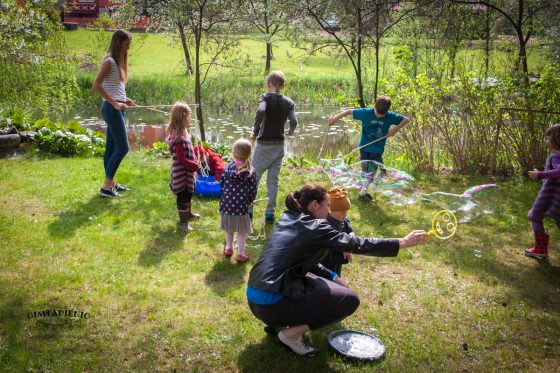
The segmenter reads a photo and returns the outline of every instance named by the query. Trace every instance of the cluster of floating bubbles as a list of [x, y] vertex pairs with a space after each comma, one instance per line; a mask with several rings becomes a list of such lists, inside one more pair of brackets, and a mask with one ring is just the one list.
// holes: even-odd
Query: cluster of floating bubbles
[[[498, 186], [494, 184], [487, 184], [470, 187], [461, 194], [450, 193], [439, 191], [428, 193], [423, 192], [416, 187], [414, 177], [407, 172], [393, 168], [376, 161], [360, 161], [353, 163], [347, 163], [341, 158], [321, 159], [321, 164], [333, 184], [347, 188], [362, 188], [367, 180], [373, 178], [369, 187], [377, 195], [382, 195], [388, 203], [398, 206], [404, 206], [419, 203], [431, 204], [439, 210], [449, 210], [457, 216], [459, 222], [467, 222], [481, 213], [486, 214], [492, 213], [492, 209], [485, 209], [481, 200], [479, 192]], [[372, 178], [370, 173], [362, 171], [362, 169], [370, 169], [374, 165], [378, 170]]]
[[482, 200], [480, 192], [487, 189], [498, 186], [495, 184], [485, 184], [469, 188], [461, 194], [457, 194], [438, 191], [422, 195], [423, 201], [434, 204], [439, 207], [443, 207], [455, 213], [459, 218], [459, 222], [467, 222], [479, 214], [490, 214], [494, 211], [488, 208], [484, 208], [484, 204]]

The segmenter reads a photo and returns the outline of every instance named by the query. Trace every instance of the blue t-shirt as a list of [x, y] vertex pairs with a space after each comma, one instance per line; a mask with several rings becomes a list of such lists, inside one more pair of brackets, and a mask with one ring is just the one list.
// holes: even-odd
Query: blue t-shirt
[[[386, 113], [386, 115], [380, 118], [377, 117], [373, 108], [352, 109], [353, 119], [362, 121], [362, 131], [359, 146], [362, 146], [375, 140], [381, 137], [386, 136], [391, 125], [398, 125], [405, 117], [390, 111]], [[372, 153], [382, 154], [384, 151], [386, 139], [384, 139], [361, 149], [362, 151]]]

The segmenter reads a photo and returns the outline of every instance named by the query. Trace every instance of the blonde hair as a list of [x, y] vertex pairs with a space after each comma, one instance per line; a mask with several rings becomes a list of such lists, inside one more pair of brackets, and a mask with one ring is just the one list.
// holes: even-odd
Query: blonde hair
[[271, 85], [278, 91], [284, 87], [285, 81], [285, 77], [282, 71], [271, 71], [267, 76], [266, 81]]
[[109, 48], [107, 52], [114, 60], [119, 70], [120, 80], [126, 83], [128, 79], [128, 51], [123, 49], [123, 43], [126, 41], [132, 41], [132, 36], [128, 31], [120, 29], [114, 32], [112, 36], [111, 42]]
[[182, 102], [176, 102], [173, 106], [171, 110], [171, 117], [170, 122], [167, 128], [167, 135], [168, 137], [173, 129], [176, 133], [177, 137], [181, 136], [189, 127], [191, 119], [191, 109], [186, 103]]
[[252, 146], [251, 142], [246, 139], [239, 139], [234, 143], [232, 147], [232, 151], [233, 155], [236, 160], [244, 161], [242, 165], [239, 169], [239, 172], [248, 171], [250, 176], [252, 173], [251, 163], [252, 155]]

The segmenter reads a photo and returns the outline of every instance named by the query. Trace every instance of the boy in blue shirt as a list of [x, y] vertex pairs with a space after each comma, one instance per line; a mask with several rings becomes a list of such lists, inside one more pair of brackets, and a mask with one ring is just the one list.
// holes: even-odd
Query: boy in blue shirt
[[405, 125], [409, 122], [409, 118], [399, 114], [389, 111], [391, 104], [390, 98], [386, 96], [379, 96], [375, 103], [373, 108], [348, 109], [328, 118], [329, 127], [343, 117], [352, 114], [354, 119], [362, 121], [362, 131], [359, 145], [362, 164], [362, 172], [366, 174], [366, 178], [359, 193], [359, 198], [370, 201], [372, 200], [372, 196], [368, 192], [368, 188], [377, 170], [377, 165], [374, 161], [383, 163], [383, 154], [387, 138], [393, 136]]

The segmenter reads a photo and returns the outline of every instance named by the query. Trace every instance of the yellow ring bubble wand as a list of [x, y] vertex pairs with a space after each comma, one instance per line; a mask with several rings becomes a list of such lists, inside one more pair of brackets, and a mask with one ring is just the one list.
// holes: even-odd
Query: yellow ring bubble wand
[[450, 238], [454, 235], [457, 229], [458, 222], [456, 217], [451, 211], [447, 210], [442, 210], [436, 213], [432, 221], [432, 229], [428, 232], [428, 236], [433, 235], [443, 240]]

